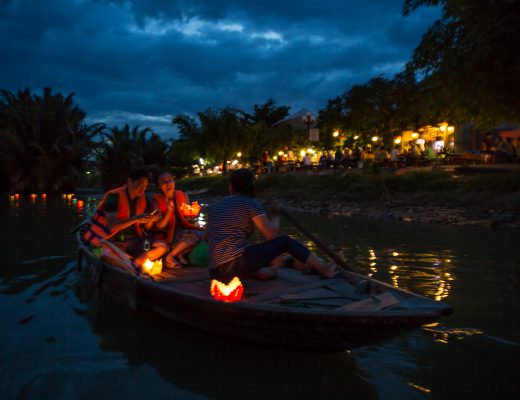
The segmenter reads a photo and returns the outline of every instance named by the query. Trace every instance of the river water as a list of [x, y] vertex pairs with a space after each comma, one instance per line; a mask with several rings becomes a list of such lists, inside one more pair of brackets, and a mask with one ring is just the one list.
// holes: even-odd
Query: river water
[[[0, 203], [0, 237], [3, 261], [0, 270], [0, 399], [169, 399], [173, 398], [258, 399], [490, 399], [513, 399], [520, 394], [520, 233], [379, 221], [372, 221], [314, 215], [299, 215], [301, 222], [337, 251], [358, 271], [427, 296], [449, 302], [454, 306], [454, 314], [434, 326], [424, 327], [379, 344], [334, 354], [312, 354], [232, 341], [183, 327], [159, 317], [132, 311], [99, 292], [75, 273], [75, 243], [68, 231], [93, 209], [96, 200], [85, 197], [83, 207], [66, 199], [30, 200], [22, 197], [17, 203], [4, 198]], [[283, 226], [284, 231], [302, 239], [294, 228]]]

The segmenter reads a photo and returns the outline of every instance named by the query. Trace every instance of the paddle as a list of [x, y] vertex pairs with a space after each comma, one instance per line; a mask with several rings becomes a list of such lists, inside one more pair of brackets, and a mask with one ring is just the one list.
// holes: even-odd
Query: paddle
[[326, 254], [335, 262], [347, 270], [352, 271], [352, 268], [336, 253], [332, 250], [319, 239], [315, 235], [309, 231], [296, 220], [288, 211], [283, 208], [279, 208], [282, 215], [306, 236], [311, 240]]

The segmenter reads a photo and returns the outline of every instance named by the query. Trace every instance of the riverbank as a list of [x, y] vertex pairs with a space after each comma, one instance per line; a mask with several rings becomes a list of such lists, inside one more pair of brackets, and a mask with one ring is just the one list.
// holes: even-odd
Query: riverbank
[[[307, 173], [271, 174], [258, 176], [257, 189], [261, 200], [277, 199], [288, 208], [293, 210], [326, 214], [332, 216], [336, 215], [430, 223], [468, 226], [520, 228], [520, 173], [518, 169], [488, 173], [467, 173], [463, 170], [450, 169], [444, 170], [414, 168], [409, 170], [386, 170], [374, 172], [353, 170], [325, 171], [321, 173]], [[222, 196], [227, 194], [227, 177], [195, 177], [177, 181], [178, 187], [187, 190], [207, 190], [204, 196]]]

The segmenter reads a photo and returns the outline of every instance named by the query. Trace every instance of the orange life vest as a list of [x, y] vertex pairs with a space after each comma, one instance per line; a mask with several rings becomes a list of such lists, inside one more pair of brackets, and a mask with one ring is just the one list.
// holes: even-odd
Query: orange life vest
[[[183, 191], [179, 190], [174, 190], [174, 211], [171, 216], [169, 220], [165, 230], [155, 230], [162, 233], [166, 230], [166, 234], [167, 242], [171, 243], [175, 232], [176, 224], [178, 219], [181, 224], [183, 228], [200, 230], [201, 228], [195, 225], [189, 223], [183, 216], [180, 211], [182, 204], [186, 202], [186, 197]], [[162, 193], [156, 193], [153, 198], [158, 208], [164, 216], [167, 212], [168, 201]]]
[[[109, 230], [104, 208], [106, 200], [109, 195], [114, 193], [118, 194], [118, 211], [116, 217], [121, 220], [124, 220], [129, 218], [131, 214], [130, 203], [127, 190], [127, 186], [123, 186], [107, 192], [99, 204], [91, 220], [91, 224], [84, 236], [87, 241], [93, 246], [98, 246], [101, 239], [109, 239], [118, 232]], [[139, 196], [136, 201], [136, 207], [135, 214], [137, 215], [143, 213], [146, 208], [146, 200], [145, 196]], [[135, 223], [134, 225], [136, 232], [139, 237], [143, 237], [143, 232], [139, 223]]]

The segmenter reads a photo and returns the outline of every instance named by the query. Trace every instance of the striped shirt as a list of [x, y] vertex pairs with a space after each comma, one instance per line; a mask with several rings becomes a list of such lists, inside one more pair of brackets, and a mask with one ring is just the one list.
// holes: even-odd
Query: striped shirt
[[247, 241], [255, 229], [252, 219], [258, 216], [267, 214], [256, 199], [242, 195], [231, 195], [219, 201], [212, 206], [209, 211], [206, 228], [208, 243], [208, 264], [209, 268], [214, 268], [230, 261], [241, 255], [247, 246]]

